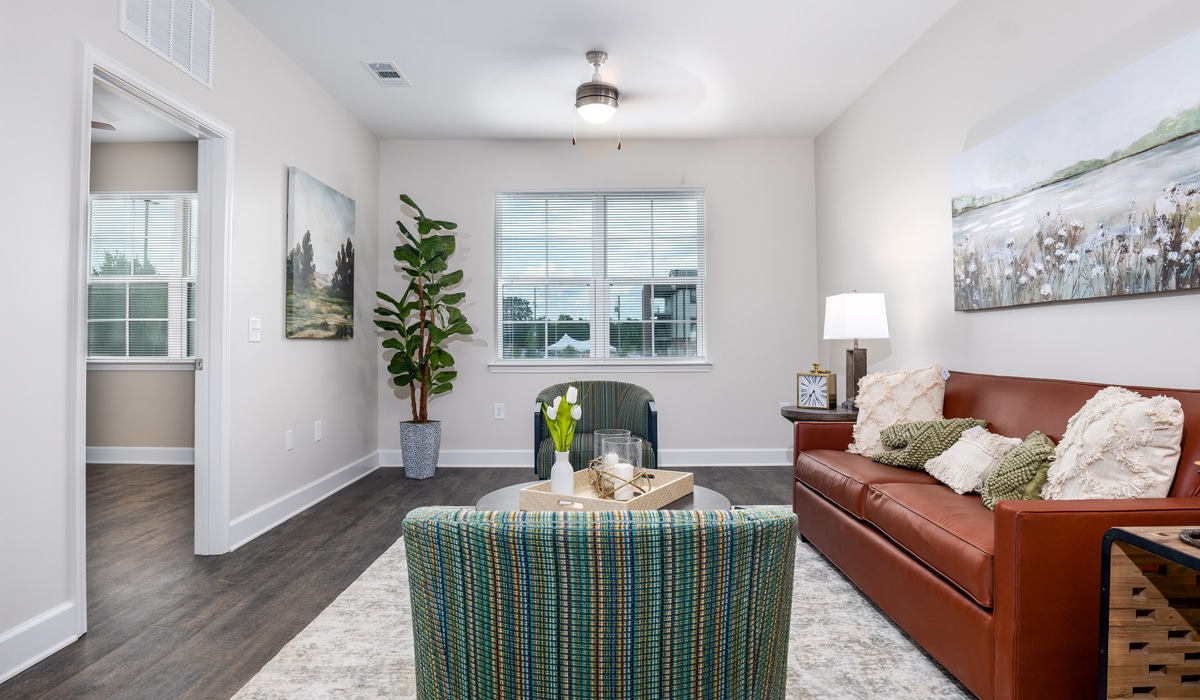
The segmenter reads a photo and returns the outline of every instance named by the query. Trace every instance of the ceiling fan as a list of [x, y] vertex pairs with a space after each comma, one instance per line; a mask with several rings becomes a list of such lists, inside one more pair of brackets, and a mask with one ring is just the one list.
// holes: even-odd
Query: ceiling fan
[[94, 129], [109, 131], [114, 131], [117, 129], [111, 123], [104, 122], [93, 120], [91, 122], [91, 128]]
[[[586, 53], [585, 58], [593, 68], [593, 74], [591, 80], [581, 84], [576, 89], [575, 109], [578, 116], [591, 123], [603, 123], [617, 115], [617, 149], [621, 150], [620, 131], [620, 117], [618, 111], [619, 91], [615, 85], [603, 81], [600, 74], [600, 69], [608, 59], [608, 55], [605, 51], [593, 50]], [[573, 121], [573, 131], [572, 144], [576, 146], [575, 125]]]

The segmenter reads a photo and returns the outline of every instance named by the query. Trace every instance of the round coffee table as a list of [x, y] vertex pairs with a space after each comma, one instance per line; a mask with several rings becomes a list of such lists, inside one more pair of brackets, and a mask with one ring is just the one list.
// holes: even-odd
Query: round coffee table
[[[674, 510], [728, 510], [732, 508], [729, 499], [714, 490], [699, 486], [694, 486], [693, 493], [680, 498], [666, 505], [661, 509]], [[519, 490], [545, 481], [536, 480], [499, 489], [486, 494], [477, 501], [475, 510], [518, 510]]]

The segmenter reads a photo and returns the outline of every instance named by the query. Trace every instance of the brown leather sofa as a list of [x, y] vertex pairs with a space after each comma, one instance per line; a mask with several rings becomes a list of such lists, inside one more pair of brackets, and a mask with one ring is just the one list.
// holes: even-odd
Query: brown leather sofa
[[[891, 467], [844, 451], [852, 439], [852, 423], [798, 422], [794, 424], [794, 506], [800, 533], [963, 684], [981, 698], [1096, 698], [1098, 678], [1101, 540], [1107, 528], [1139, 525], [1200, 526], [1200, 472], [1194, 464], [1200, 457], [1200, 391], [1128, 387], [1147, 396], [1163, 394], [1180, 400], [1185, 418], [1181, 458], [1169, 497], [1154, 500], [999, 501], [993, 514], [976, 494], [959, 495], [924, 473]], [[947, 382], [943, 415], [984, 419], [992, 432], [1021, 439], [1038, 429], [1058, 443], [1069, 419], [1103, 384], [952, 372]]]

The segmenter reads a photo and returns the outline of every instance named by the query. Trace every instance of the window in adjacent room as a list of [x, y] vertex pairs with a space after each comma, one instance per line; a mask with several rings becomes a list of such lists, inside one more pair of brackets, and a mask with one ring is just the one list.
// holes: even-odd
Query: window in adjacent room
[[496, 193], [496, 304], [498, 361], [611, 363], [634, 362], [686, 363], [706, 360], [705, 315], [705, 193], [702, 188], [634, 191], [502, 191]]
[[138, 361], [186, 360], [194, 357], [195, 327], [197, 194], [189, 193], [138, 192], [93, 194], [89, 199], [87, 326], [87, 354], [89, 361]]

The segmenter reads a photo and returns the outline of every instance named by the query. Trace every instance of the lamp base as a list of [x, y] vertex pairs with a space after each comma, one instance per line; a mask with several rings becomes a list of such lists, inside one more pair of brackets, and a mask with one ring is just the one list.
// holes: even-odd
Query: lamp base
[[846, 375], [847, 379], [846, 396], [846, 401], [842, 404], [842, 408], [853, 410], [856, 406], [855, 402], [859, 382], [867, 373], [867, 356], [865, 348], [846, 349]]

